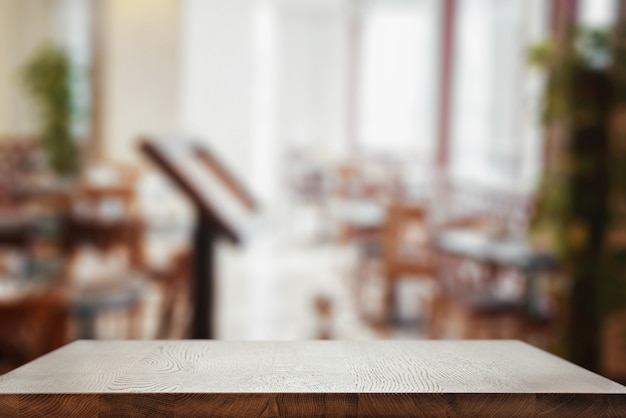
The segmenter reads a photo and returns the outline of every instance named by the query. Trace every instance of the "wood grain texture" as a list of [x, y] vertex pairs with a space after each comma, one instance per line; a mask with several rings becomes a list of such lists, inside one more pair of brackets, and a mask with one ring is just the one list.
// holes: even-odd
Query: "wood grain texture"
[[81, 341], [73, 343], [0, 377], [0, 416], [226, 416], [432, 416], [436, 417], [475, 416], [626, 416], [626, 388], [521, 342], [511, 341], [397, 341], [351, 342], [314, 341], [308, 342], [227, 342], [195, 341]]
[[99, 395], [95, 394], [68, 394], [56, 393], [54, 394], [29, 394], [19, 395], [18, 412], [18, 417], [31, 418], [35, 418], [47, 416], [62, 417], [81, 417], [92, 416], [100, 408]]

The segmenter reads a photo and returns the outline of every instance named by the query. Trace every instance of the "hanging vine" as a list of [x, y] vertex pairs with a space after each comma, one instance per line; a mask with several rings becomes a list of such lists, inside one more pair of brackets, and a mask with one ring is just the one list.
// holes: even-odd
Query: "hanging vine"
[[[626, 201], [626, 129], [618, 130], [614, 129], [616, 115], [626, 102], [626, 49], [624, 45], [624, 28], [620, 27], [613, 32], [571, 28], [571, 47], [558, 51], [550, 42], [534, 47], [530, 54], [531, 62], [541, 65], [547, 72], [547, 80], [543, 96], [542, 117], [547, 126], [564, 126], [562, 144], [551, 144], [553, 152], [557, 152], [556, 158], [552, 158], [545, 172], [539, 192], [539, 203], [532, 232], [548, 230], [552, 237], [553, 250], [558, 254], [571, 282], [568, 300], [567, 350], [570, 359], [586, 367], [598, 370], [599, 362], [602, 320], [609, 312], [626, 307], [626, 224], [624, 220]], [[617, 224], [623, 233], [625, 239], [620, 242], [616, 233]], [[547, 141], [556, 141], [548, 136]]]

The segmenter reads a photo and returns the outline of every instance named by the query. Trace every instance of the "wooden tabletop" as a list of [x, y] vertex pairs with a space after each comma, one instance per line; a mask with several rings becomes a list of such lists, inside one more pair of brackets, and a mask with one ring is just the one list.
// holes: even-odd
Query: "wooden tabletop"
[[357, 342], [321, 341], [299, 342], [229, 342], [194, 340], [190, 341], [80, 341], [73, 343], [0, 377], [0, 410], [3, 416], [79, 415], [168, 416], [443, 416], [626, 416], [626, 387], [620, 385], [526, 344], [515, 341], [393, 341]]

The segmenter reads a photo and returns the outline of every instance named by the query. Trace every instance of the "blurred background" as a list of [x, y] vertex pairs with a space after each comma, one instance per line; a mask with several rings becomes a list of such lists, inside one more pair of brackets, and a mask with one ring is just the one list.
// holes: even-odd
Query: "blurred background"
[[[221, 182], [240, 184], [254, 200], [244, 219], [217, 230], [236, 229], [241, 242], [218, 238], [212, 247], [214, 337], [227, 340], [394, 339], [521, 339], [617, 380], [626, 381], [626, 32], [626, 3], [615, 0], [0, 0], [0, 367], [4, 372], [76, 338], [190, 338], [194, 306], [194, 234], [201, 220], [216, 222], [162, 166], [140, 149], [146, 139], [166, 141], [168, 149], [206, 149], [228, 174], [190, 169], [195, 188]], [[208, 206], [230, 217], [229, 197], [207, 192]], [[195, 154], [174, 152], [181, 166], [191, 165]]]

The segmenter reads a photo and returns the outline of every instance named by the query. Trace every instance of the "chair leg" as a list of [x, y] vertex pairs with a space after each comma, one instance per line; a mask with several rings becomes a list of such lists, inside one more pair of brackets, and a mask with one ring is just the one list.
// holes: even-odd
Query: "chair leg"
[[382, 321], [387, 324], [391, 324], [395, 321], [394, 314], [394, 310], [396, 303], [395, 286], [395, 282], [390, 275], [384, 278], [384, 285], [382, 303], [383, 303], [382, 310]]

